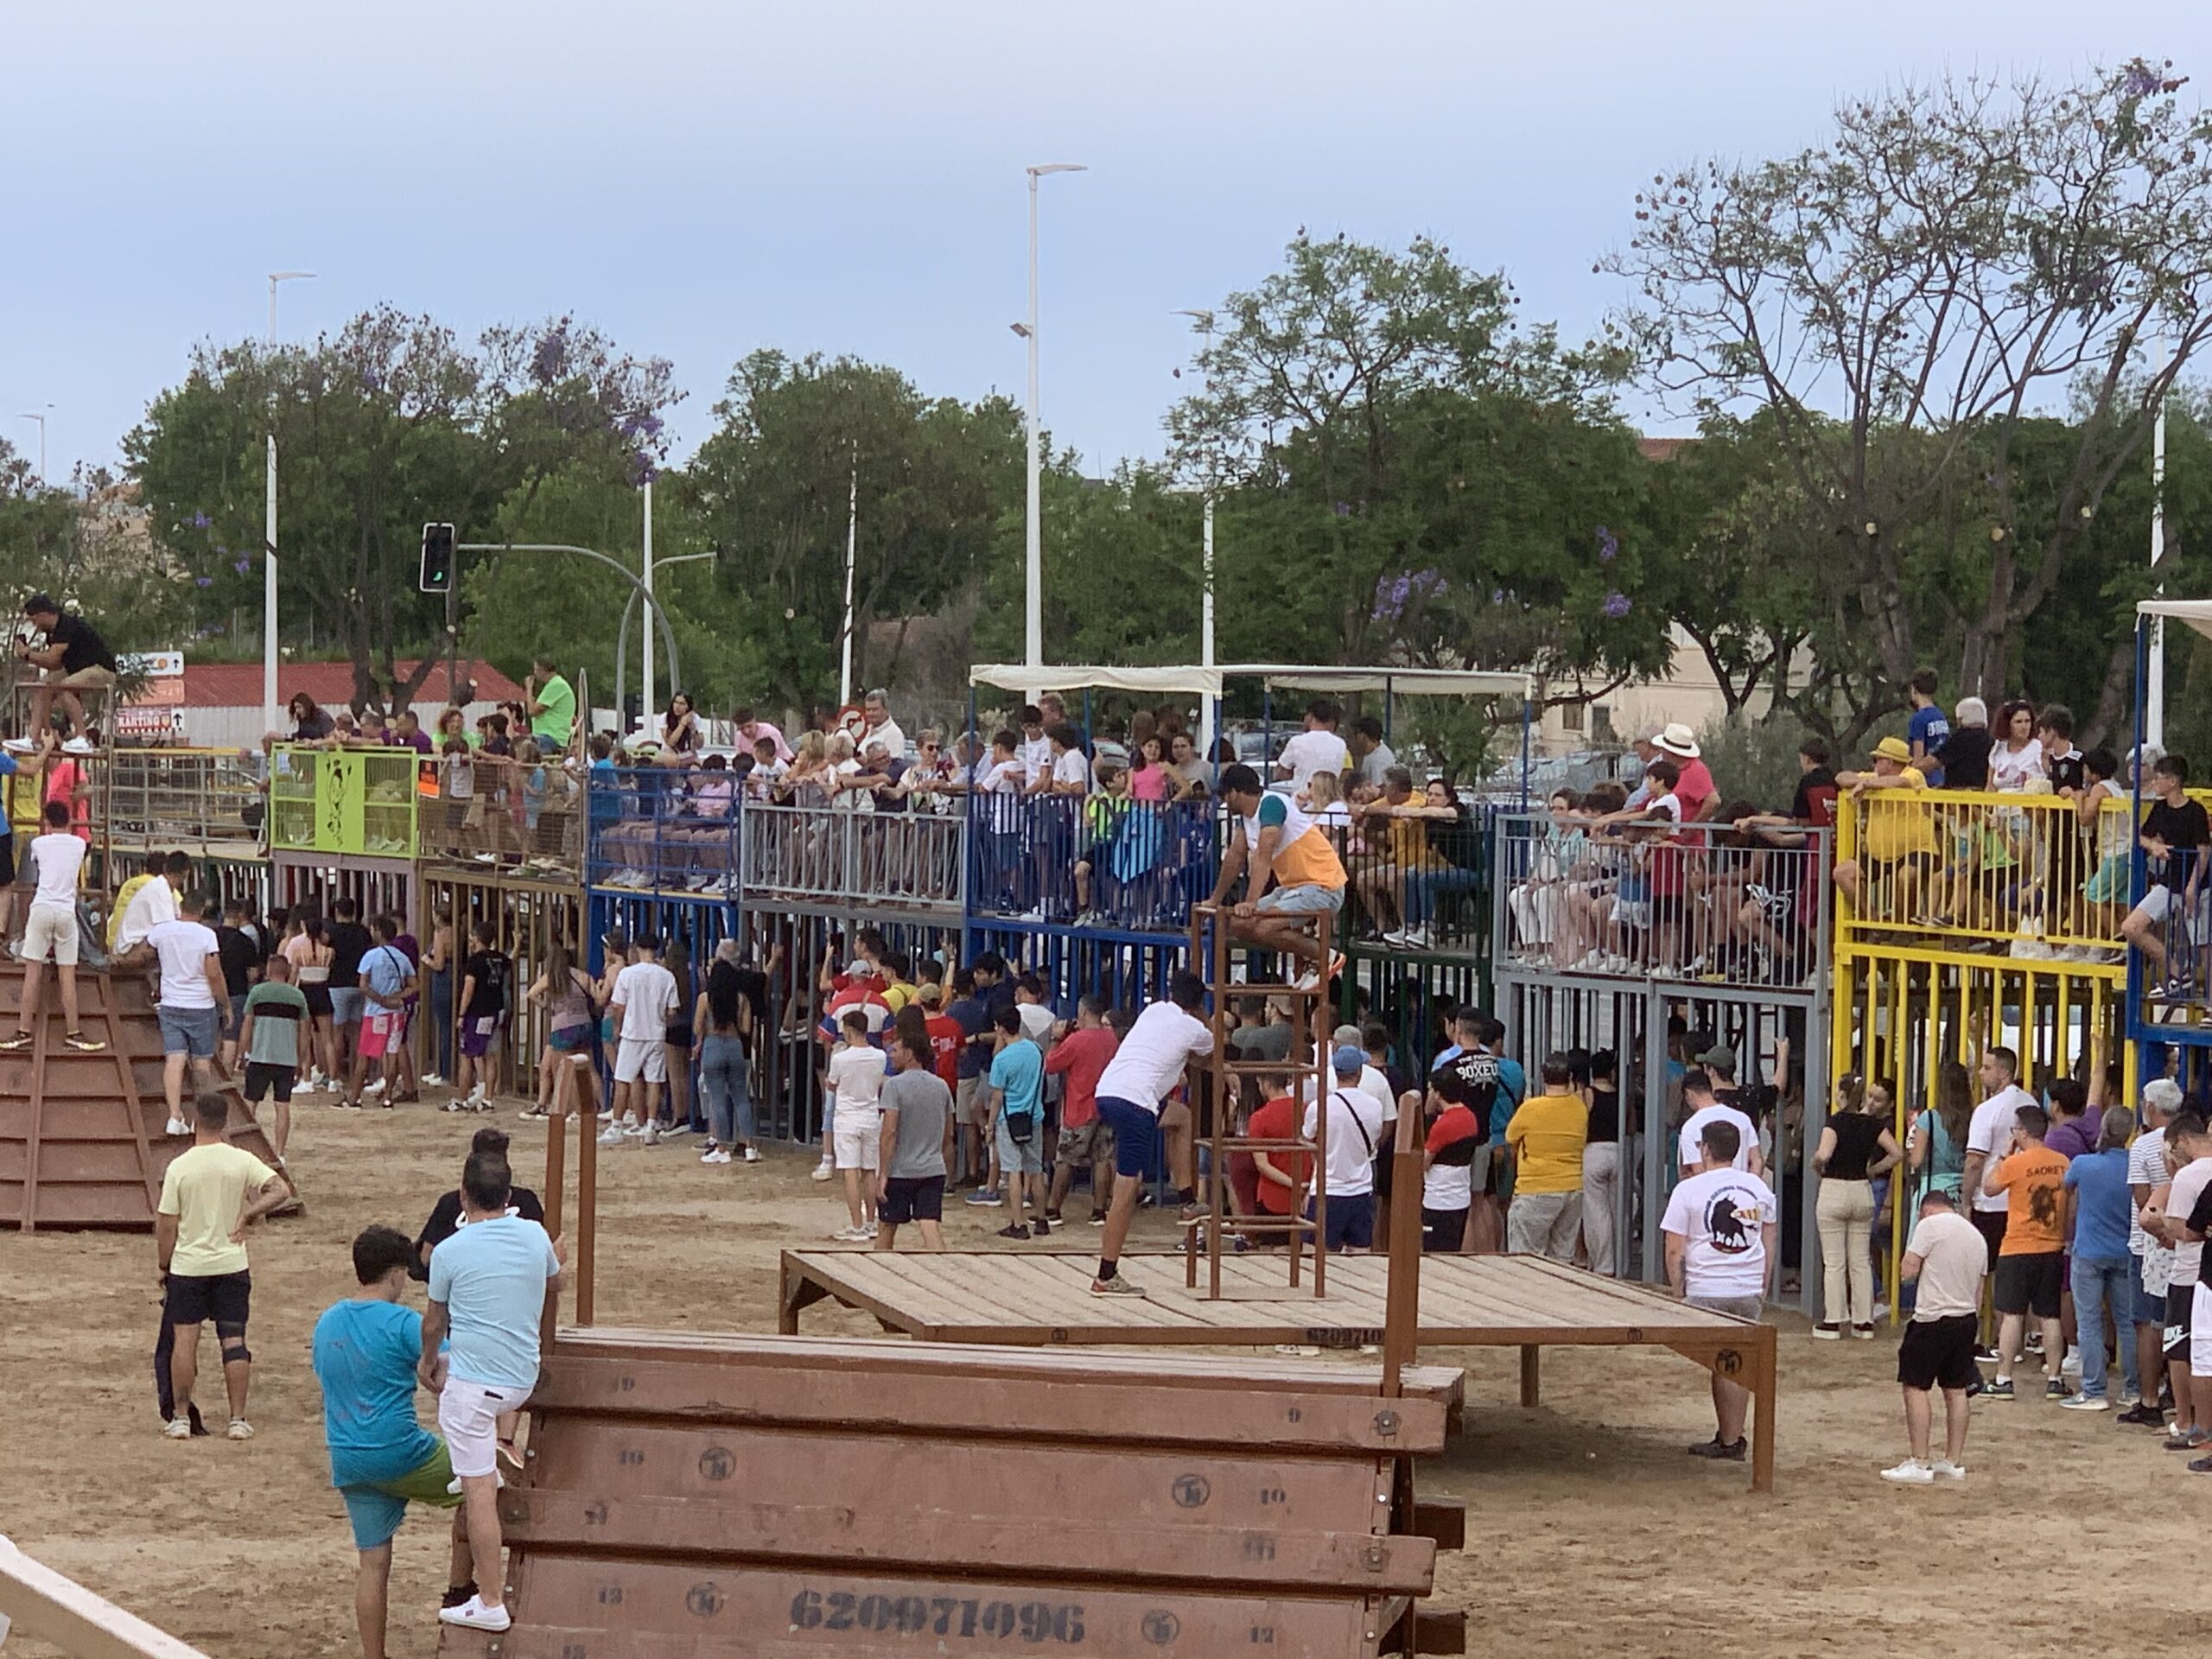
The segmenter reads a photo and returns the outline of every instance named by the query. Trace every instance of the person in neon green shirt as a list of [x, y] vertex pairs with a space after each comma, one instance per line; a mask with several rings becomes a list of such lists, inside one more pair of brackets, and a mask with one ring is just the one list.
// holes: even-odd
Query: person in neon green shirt
[[542, 655], [533, 658], [533, 670], [524, 683], [524, 707], [531, 722], [531, 734], [547, 752], [568, 750], [574, 734], [577, 707], [575, 692], [549, 658]]

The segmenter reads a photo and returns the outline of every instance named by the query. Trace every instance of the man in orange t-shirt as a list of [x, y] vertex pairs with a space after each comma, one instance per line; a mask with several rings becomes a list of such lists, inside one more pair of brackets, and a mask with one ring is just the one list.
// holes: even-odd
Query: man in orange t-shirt
[[1994, 1274], [1994, 1303], [2000, 1319], [1997, 1374], [1986, 1396], [2004, 1401], [2015, 1397], [2012, 1372], [2021, 1349], [2026, 1316], [2031, 1312], [2042, 1325], [2049, 1395], [2062, 1398], [2069, 1392], [2059, 1374], [2059, 1361], [2065, 1352], [2061, 1315], [2063, 1249], [2063, 1186], [2069, 1160], [2044, 1145], [2049, 1118], [2041, 1105], [2022, 1104], [2016, 1109], [2009, 1154], [1988, 1169], [1984, 1179], [1984, 1194], [2007, 1197], [2006, 1223]]

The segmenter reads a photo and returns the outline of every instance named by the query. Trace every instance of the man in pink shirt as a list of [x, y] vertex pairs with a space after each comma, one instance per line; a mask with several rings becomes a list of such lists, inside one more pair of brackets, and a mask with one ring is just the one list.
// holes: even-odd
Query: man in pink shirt
[[771, 722], [757, 719], [750, 708], [740, 708], [734, 713], [734, 723], [744, 747], [748, 749], [764, 737], [773, 743], [777, 760], [788, 765], [794, 756], [779, 728]]
[[1682, 823], [1698, 823], [1708, 819], [1719, 807], [1717, 791], [1712, 775], [1700, 757], [1700, 748], [1688, 724], [1674, 721], [1650, 740], [1656, 747], [1675, 761], [1679, 775], [1672, 792], [1680, 806]]

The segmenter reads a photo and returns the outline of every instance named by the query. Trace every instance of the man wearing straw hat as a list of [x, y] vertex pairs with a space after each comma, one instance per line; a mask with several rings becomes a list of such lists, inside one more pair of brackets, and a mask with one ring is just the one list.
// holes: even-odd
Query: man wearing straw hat
[[1651, 738], [1653, 747], [1676, 762], [1677, 778], [1673, 790], [1684, 823], [1699, 823], [1711, 817], [1719, 806], [1716, 785], [1690, 728], [1681, 721], [1667, 724]]
[[[1862, 903], [1862, 884], [1869, 879], [1878, 883], [1894, 872], [1898, 883], [1885, 913], [1894, 918], [1916, 915], [1912, 893], [1922, 874], [1935, 868], [1939, 861], [1932, 819], [1912, 798], [1897, 797], [1872, 804], [1867, 811], [1860, 858], [1839, 861], [1834, 869], [1834, 884], [1856, 906]], [[1872, 751], [1872, 771], [1842, 772], [1836, 780], [1840, 790], [1860, 797], [1872, 791], [1925, 791], [1925, 776], [1911, 764], [1911, 753], [1903, 739], [1890, 735], [1880, 740]]]

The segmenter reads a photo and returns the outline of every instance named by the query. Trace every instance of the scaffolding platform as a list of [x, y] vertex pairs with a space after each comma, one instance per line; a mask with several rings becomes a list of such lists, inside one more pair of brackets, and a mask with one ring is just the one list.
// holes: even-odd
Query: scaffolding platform
[[[1096, 1255], [995, 1251], [916, 1253], [820, 1250], [783, 1253], [779, 1328], [795, 1335], [804, 1308], [830, 1299], [922, 1341], [1024, 1346], [1163, 1345], [1252, 1346], [1292, 1344], [1343, 1349], [1381, 1343], [1385, 1325], [1389, 1262], [1382, 1255], [1332, 1255], [1325, 1299], [1286, 1283], [1281, 1260], [1256, 1255], [1225, 1257], [1221, 1299], [1186, 1287], [1185, 1257], [1172, 1254], [1125, 1255], [1119, 1270], [1148, 1292], [1143, 1299], [1090, 1294]], [[1518, 1347], [1522, 1405], [1539, 1403], [1540, 1351], [1546, 1346], [1665, 1346], [1751, 1391], [1753, 1490], [1768, 1491], [1772, 1480], [1777, 1337], [1775, 1327], [1689, 1306], [1659, 1289], [1604, 1278], [1533, 1256], [1430, 1255], [1421, 1258], [1416, 1342], [1422, 1347]]]

